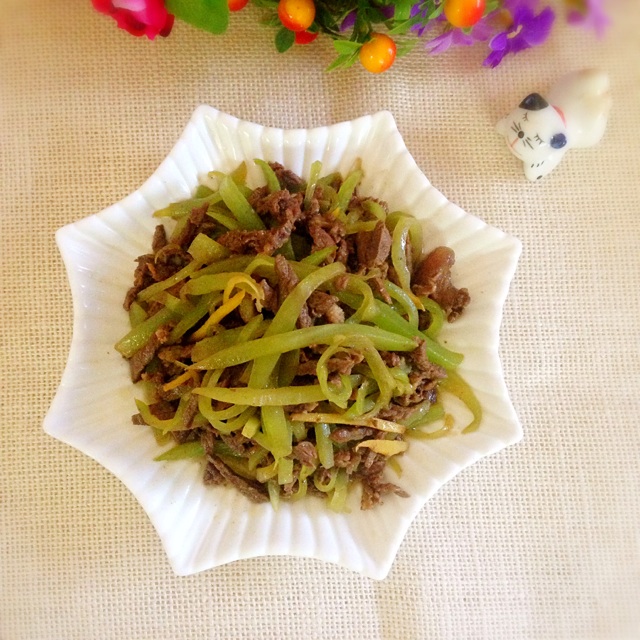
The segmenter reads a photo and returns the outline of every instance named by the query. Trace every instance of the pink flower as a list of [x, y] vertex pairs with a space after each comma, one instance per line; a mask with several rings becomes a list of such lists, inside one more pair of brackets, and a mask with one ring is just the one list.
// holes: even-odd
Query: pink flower
[[165, 37], [169, 35], [174, 22], [174, 16], [168, 13], [164, 5], [164, 0], [92, 0], [94, 8], [100, 12], [113, 17], [116, 21], [119, 27], [136, 36], [141, 36], [145, 35], [152, 40], [158, 35]]

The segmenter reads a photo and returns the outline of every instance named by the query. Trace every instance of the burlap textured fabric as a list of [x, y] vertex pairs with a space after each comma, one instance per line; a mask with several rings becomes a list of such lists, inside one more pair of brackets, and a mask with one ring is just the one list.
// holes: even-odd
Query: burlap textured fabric
[[[609, 3], [613, 24], [602, 42], [574, 27], [558, 27], [547, 46], [513, 58], [494, 71], [481, 68], [484, 52], [477, 47], [430, 59], [419, 47], [384, 76], [374, 77], [357, 68], [329, 74], [322, 71], [333, 57], [328, 41], [279, 55], [272, 50], [272, 32], [259, 26], [257, 8], [235, 14], [229, 35], [217, 38], [178, 24], [169, 38], [152, 43], [129, 36], [92, 10], [89, 0], [0, 0], [0, 225], [2, 296], [0, 307], [0, 636], [1, 640], [275, 639], [544, 639], [611, 640], [640, 638], [640, 331], [640, 8], [635, 0]], [[174, 577], [152, 525], [127, 489], [97, 463], [44, 434], [40, 426], [61, 376], [71, 338], [72, 302], [53, 234], [58, 227], [98, 211], [136, 189], [166, 155], [197, 105], [205, 103], [244, 119], [281, 127], [322, 126], [386, 108], [393, 113], [409, 149], [434, 185], [461, 207], [522, 240], [524, 250], [504, 313], [501, 354], [508, 386], [525, 430], [524, 442], [473, 466], [443, 488], [422, 511], [409, 530], [388, 579], [378, 583], [313, 559], [267, 558], [242, 561], [187, 578]], [[556, 172], [537, 185], [529, 183], [494, 131], [495, 122], [532, 90], [544, 90], [566, 71], [596, 65], [611, 75], [615, 103], [605, 138], [596, 149], [570, 152]]]

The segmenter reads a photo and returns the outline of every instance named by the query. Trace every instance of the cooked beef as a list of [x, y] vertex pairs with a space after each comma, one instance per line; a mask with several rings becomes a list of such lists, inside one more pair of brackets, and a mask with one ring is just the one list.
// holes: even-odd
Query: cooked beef
[[433, 250], [417, 265], [412, 277], [412, 290], [418, 295], [429, 296], [442, 307], [449, 322], [454, 321], [463, 311], [470, 301], [470, 297], [467, 288], [458, 289], [451, 283], [451, 269], [455, 262], [455, 254], [450, 248], [442, 246]]
[[276, 291], [269, 283], [266, 279], [261, 279], [258, 283], [261, 288], [263, 292], [264, 296], [262, 303], [263, 308], [273, 313], [277, 312], [278, 306], [278, 295]]
[[164, 248], [167, 243], [166, 231], [163, 225], [157, 225], [155, 229], [152, 241], [152, 250], [154, 254], [157, 254], [160, 250]]
[[227, 482], [235, 487], [241, 493], [254, 502], [265, 502], [269, 499], [265, 489], [265, 485], [242, 478], [233, 471], [218, 457], [210, 457], [209, 464], [213, 466], [225, 480]]
[[403, 406], [399, 405], [392, 401], [388, 406], [384, 407], [378, 412], [377, 417], [381, 419], [388, 420], [394, 422], [399, 422], [412, 414], [415, 410], [415, 406]]
[[181, 430], [169, 432], [177, 444], [183, 444], [189, 442], [198, 441], [200, 438], [200, 433], [198, 429], [188, 429], [184, 430]]
[[313, 242], [312, 247], [312, 252], [331, 246], [339, 244], [346, 235], [346, 229], [343, 223], [329, 213], [314, 215], [307, 220], [307, 230]]
[[[277, 255], [275, 259], [275, 270], [278, 280], [278, 308], [295, 287], [298, 284], [299, 280], [288, 260], [281, 255]], [[296, 325], [298, 328], [309, 327], [313, 325], [313, 320], [310, 315], [307, 305], [303, 303]]]
[[339, 468], [344, 468], [349, 476], [356, 471], [362, 460], [362, 454], [354, 449], [340, 449], [334, 452], [334, 465]]
[[154, 262], [158, 264], [169, 265], [173, 266], [176, 271], [180, 269], [192, 260], [190, 254], [177, 244], [173, 243], [168, 243], [156, 252]]
[[382, 502], [382, 497], [392, 493], [402, 497], [408, 497], [407, 493], [395, 484], [384, 481], [383, 476], [386, 462], [383, 456], [370, 451], [364, 464], [359, 467], [357, 473], [362, 485], [361, 509], [366, 510], [374, 507]]
[[153, 284], [154, 280], [149, 270], [148, 266], [154, 262], [154, 254], [146, 254], [140, 256], [136, 259], [137, 265], [134, 272], [133, 285], [126, 294], [123, 306], [128, 311], [140, 291], [150, 285]]
[[304, 465], [309, 466], [316, 466], [318, 459], [318, 455], [315, 446], [312, 442], [306, 440], [297, 444], [293, 447], [292, 454], [294, 458]]
[[[338, 352], [326, 361], [326, 365], [329, 373], [336, 373], [344, 375], [351, 374], [353, 367], [363, 361], [364, 357], [359, 353]], [[317, 368], [318, 360], [314, 359], [301, 358], [299, 362], [296, 375], [299, 376], [315, 376]]]
[[162, 344], [162, 333], [156, 331], [146, 343], [129, 359], [129, 363], [131, 378], [133, 382], [138, 382], [141, 378], [143, 372], [146, 367], [154, 358], [158, 350]]
[[[149, 409], [152, 414], [159, 419], [166, 420], [173, 418], [175, 414], [177, 405], [163, 400], [149, 404]], [[139, 425], [147, 424], [139, 413], [132, 416], [132, 423]]]
[[234, 254], [262, 254], [271, 255], [275, 251], [284, 245], [291, 235], [294, 226], [292, 222], [287, 222], [271, 229], [259, 230], [232, 230], [220, 235], [217, 239], [218, 242], [229, 249]]
[[414, 351], [410, 352], [409, 357], [419, 370], [426, 373], [432, 378], [437, 379], [441, 379], [446, 377], [446, 370], [442, 367], [431, 362], [428, 357], [426, 345], [426, 341], [421, 340]]
[[312, 318], [319, 318], [323, 317], [330, 323], [336, 324], [344, 322], [345, 318], [343, 309], [339, 306], [339, 300], [336, 296], [317, 290], [310, 295], [308, 302], [309, 311]]
[[208, 202], [199, 207], [194, 208], [189, 215], [187, 222], [176, 237], [172, 238], [172, 242], [186, 250], [198, 234], [202, 229], [202, 225], [209, 207]]
[[303, 199], [303, 194], [299, 193], [291, 194], [288, 190], [283, 190], [266, 195], [259, 199], [253, 201], [256, 212], [262, 217], [267, 215], [274, 219], [280, 226], [286, 223], [295, 224], [304, 214], [302, 209]]
[[356, 241], [357, 249], [357, 257], [359, 265], [359, 269], [370, 269], [381, 265], [386, 262], [391, 250], [392, 239], [391, 235], [384, 222], [380, 221], [372, 231], [362, 231], [358, 232]]
[[276, 175], [280, 184], [283, 189], [286, 189], [292, 192], [296, 192], [301, 190], [305, 187], [305, 182], [302, 178], [279, 163], [275, 162], [268, 163]]
[[333, 442], [340, 443], [345, 443], [370, 437], [376, 433], [376, 430], [368, 427], [358, 426], [339, 426], [332, 431], [329, 437]]

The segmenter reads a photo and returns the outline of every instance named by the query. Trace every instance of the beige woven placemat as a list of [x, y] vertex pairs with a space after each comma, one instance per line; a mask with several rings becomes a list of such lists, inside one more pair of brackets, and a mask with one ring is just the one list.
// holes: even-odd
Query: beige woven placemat
[[[482, 50], [470, 49], [431, 59], [419, 48], [386, 75], [374, 78], [357, 68], [329, 75], [321, 71], [333, 57], [328, 42], [278, 56], [271, 48], [272, 33], [259, 27], [254, 8], [235, 16], [231, 33], [218, 39], [178, 24], [170, 38], [152, 43], [130, 37], [91, 9], [89, 0], [0, 0], [0, 227], [2, 290], [0, 317], [0, 640], [274, 639], [313, 638], [376, 639], [640, 639], [640, 335], [640, 37], [640, 8], [635, 0], [609, 3], [614, 25], [601, 43], [577, 28], [559, 27], [546, 47], [520, 55], [494, 71], [481, 68]], [[508, 386], [525, 430], [525, 441], [470, 468], [441, 490], [413, 522], [388, 579], [377, 583], [333, 566], [305, 559], [265, 558], [238, 562], [185, 579], [173, 576], [152, 525], [128, 491], [100, 465], [42, 433], [41, 424], [61, 376], [71, 336], [72, 306], [63, 266], [53, 241], [56, 228], [96, 212], [137, 188], [166, 155], [196, 106], [202, 103], [269, 126], [296, 127], [330, 124], [382, 109], [392, 110], [409, 149], [432, 182], [453, 202], [522, 240], [524, 251], [505, 310], [501, 352]], [[564, 72], [595, 65], [611, 74], [615, 102], [607, 135], [597, 149], [571, 152], [552, 177], [531, 186], [494, 132], [494, 123], [531, 90], [543, 90]]]

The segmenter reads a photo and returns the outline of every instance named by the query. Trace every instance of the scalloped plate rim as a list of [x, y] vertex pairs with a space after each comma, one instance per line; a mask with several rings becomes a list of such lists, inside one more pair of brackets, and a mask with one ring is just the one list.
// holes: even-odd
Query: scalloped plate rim
[[[68, 359], [58, 388], [43, 423], [45, 432], [88, 455], [119, 478], [143, 506], [161, 539], [174, 573], [188, 575], [240, 559], [272, 555], [288, 555], [313, 558], [335, 563], [376, 579], [383, 579], [388, 573], [409, 527], [417, 514], [436, 491], [461, 471], [483, 458], [519, 441], [523, 434], [521, 423], [509, 398], [498, 350], [503, 309], [522, 249], [521, 241], [491, 226], [449, 202], [429, 181], [408, 151], [391, 113], [383, 111], [327, 126], [320, 126], [309, 129], [281, 129], [244, 121], [206, 105], [199, 105], [171, 150], [155, 171], [139, 188], [116, 203], [91, 216], [66, 225], [55, 232], [56, 243], [63, 259], [73, 298], [73, 330]], [[504, 263], [493, 302], [495, 307], [491, 324], [495, 337], [495, 346], [485, 354], [493, 363], [492, 375], [497, 385], [506, 421], [511, 429], [499, 439], [493, 438], [491, 446], [485, 443], [482, 451], [471, 449], [470, 459], [457, 468], [454, 464], [427, 490], [410, 498], [405, 508], [400, 510], [393, 535], [388, 536], [395, 541], [384, 555], [364, 561], [332, 558], [330, 553], [298, 545], [286, 548], [275, 545], [262, 549], [256, 546], [245, 547], [225, 556], [218, 562], [206, 561], [195, 566], [175, 552], [175, 545], [170, 542], [171, 535], [164, 532], [150, 506], [151, 500], [129, 474], [123, 471], [115, 458], [106, 458], [85, 443], [80, 443], [76, 432], [62, 424], [60, 419], [63, 408], [74, 401], [74, 370], [82, 348], [80, 337], [85, 335], [82, 325], [86, 320], [82, 299], [81, 268], [74, 259], [70, 247], [75, 233], [83, 233], [96, 220], [107, 221], [119, 211], [137, 207], [136, 201], [141, 197], [148, 200], [147, 191], [153, 193], [154, 183], [179, 159], [182, 148], [194, 129], [199, 136], [213, 121], [221, 118], [226, 122], [277, 135], [308, 136], [337, 129], [364, 125], [368, 122], [389, 128], [388, 134], [399, 147], [413, 174], [431, 198], [441, 199], [442, 203], [437, 208], [438, 215], [443, 215], [440, 209], [447, 208], [463, 222], [473, 222], [476, 228], [495, 235], [500, 240]]]

